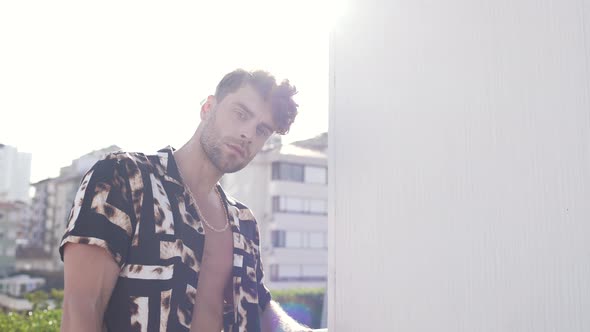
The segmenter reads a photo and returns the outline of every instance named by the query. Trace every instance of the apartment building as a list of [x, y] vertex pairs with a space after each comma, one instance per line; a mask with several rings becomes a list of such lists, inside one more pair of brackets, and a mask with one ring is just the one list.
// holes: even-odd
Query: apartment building
[[27, 204], [19, 201], [13, 202], [4, 202], [0, 201], [0, 278], [9, 274], [15, 271], [15, 255], [17, 244], [17, 239], [19, 235], [18, 226], [20, 221], [28, 219], [29, 210]]
[[19, 271], [35, 270], [40, 271], [58, 271], [62, 269], [63, 265], [59, 256], [58, 247], [64, 232], [69, 212], [79, 184], [83, 176], [94, 163], [109, 153], [120, 150], [120, 148], [114, 145], [103, 149], [91, 152], [73, 161], [71, 165], [61, 168], [59, 177], [46, 179], [33, 184], [35, 192], [31, 205], [31, 216], [26, 224], [22, 226], [26, 231], [22, 240], [23, 245], [18, 247], [16, 266]]
[[327, 270], [327, 233], [328, 229], [327, 218], [327, 133], [311, 139], [282, 145], [279, 136], [272, 138], [248, 166], [239, 172], [225, 175], [221, 182], [226, 191], [251, 208], [257, 218], [261, 234], [261, 253], [266, 276], [266, 285], [273, 289], [326, 287]]
[[28, 202], [29, 200], [30, 177], [31, 169], [31, 154], [20, 152], [14, 147], [8, 145], [0, 144], [0, 201], [17, 201]]

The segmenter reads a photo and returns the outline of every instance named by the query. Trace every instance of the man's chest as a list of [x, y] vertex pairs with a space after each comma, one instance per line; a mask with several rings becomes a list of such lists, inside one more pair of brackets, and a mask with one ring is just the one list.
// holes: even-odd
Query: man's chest
[[207, 231], [206, 232], [203, 248], [202, 258], [200, 262], [201, 266], [200, 271], [201, 273], [205, 272], [220, 273], [217, 275], [221, 277], [227, 275], [231, 272], [233, 253], [233, 238], [231, 230], [226, 230], [226, 232], [218, 233]]
[[158, 190], [153, 190], [153, 200], [147, 200], [148, 207], [143, 209], [142, 221], [136, 234], [139, 239], [134, 238], [132, 242], [141, 244], [143, 242], [152, 247], [148, 250], [140, 251], [154, 257], [143, 257], [149, 260], [157, 259], [162, 264], [178, 259], [199, 275], [205, 270], [217, 273], [219, 277], [228, 277], [231, 272], [234, 248], [236, 246], [235, 239], [244, 237], [239, 235], [239, 220], [236, 213], [229, 213], [223, 205], [213, 206], [205, 204], [200, 205], [186, 192], [179, 194], [173, 195], [157, 185]]
[[[234, 302], [234, 294], [231, 287], [234, 275], [239, 275], [241, 271], [233, 270], [234, 239], [243, 239], [238, 227], [239, 221], [234, 215], [230, 215], [233, 219], [227, 220], [228, 226], [224, 232], [210, 231], [189, 199], [182, 196], [165, 196], [163, 190], [152, 200], [148, 195], [144, 196], [144, 205], [130, 246], [127, 263], [122, 270], [115, 296], [124, 302], [131, 301], [130, 305], [135, 308], [136, 297], [144, 298], [144, 306], [139, 306], [137, 315], [142, 315], [149, 311], [149, 316], [156, 315], [161, 323], [170, 326], [178, 325], [188, 328], [193, 317], [195, 304], [199, 303], [212, 304], [222, 309], [224, 300], [231, 306]], [[222, 214], [210, 217], [213, 222], [219, 222]], [[161, 310], [149, 310], [150, 305]]]

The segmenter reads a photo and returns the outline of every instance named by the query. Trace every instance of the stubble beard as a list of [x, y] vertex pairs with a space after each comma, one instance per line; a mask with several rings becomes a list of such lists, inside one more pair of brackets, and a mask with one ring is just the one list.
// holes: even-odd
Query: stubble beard
[[223, 142], [216, 132], [214, 124], [215, 122], [215, 113], [213, 113], [211, 117], [204, 127], [200, 139], [201, 146], [207, 157], [214, 166], [221, 172], [225, 174], [237, 172], [245, 167], [248, 162], [239, 163], [234, 157], [225, 155], [222, 150], [223, 146]]

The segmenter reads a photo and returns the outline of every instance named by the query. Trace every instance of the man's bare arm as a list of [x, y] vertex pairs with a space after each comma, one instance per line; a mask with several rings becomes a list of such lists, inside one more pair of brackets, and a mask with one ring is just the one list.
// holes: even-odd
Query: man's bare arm
[[279, 304], [273, 301], [270, 301], [263, 312], [261, 314], [261, 327], [263, 332], [301, 332], [314, 331], [306, 326], [300, 324], [292, 318], [281, 308]]
[[104, 313], [121, 269], [105, 249], [91, 245], [72, 243], [67, 243], [64, 248], [64, 291], [63, 310], [61, 332], [78, 331], [85, 331], [98, 332], [102, 330]]

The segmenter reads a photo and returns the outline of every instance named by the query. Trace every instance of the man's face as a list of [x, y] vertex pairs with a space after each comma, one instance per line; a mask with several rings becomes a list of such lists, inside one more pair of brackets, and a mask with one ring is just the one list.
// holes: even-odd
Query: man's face
[[209, 97], [201, 111], [201, 117], [204, 125], [200, 140], [203, 150], [214, 165], [223, 173], [231, 173], [239, 171], [247, 165], [261, 149], [265, 142], [274, 131], [275, 126], [272, 116], [271, 104], [263, 100], [256, 90], [247, 84], [236, 91], [225, 96], [221, 102], [217, 102], [214, 97]]

